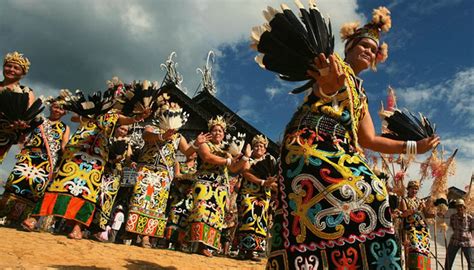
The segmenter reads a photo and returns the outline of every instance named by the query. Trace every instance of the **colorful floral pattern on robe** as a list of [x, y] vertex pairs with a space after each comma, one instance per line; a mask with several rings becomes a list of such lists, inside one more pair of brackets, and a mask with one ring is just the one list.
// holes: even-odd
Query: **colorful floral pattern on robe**
[[[99, 117], [95, 120], [81, 122], [79, 127], [68, 143], [64, 153], [58, 165], [58, 169], [52, 182], [46, 193], [56, 193], [56, 195], [50, 195], [48, 201], [44, 200], [33, 213], [38, 215], [51, 214], [74, 220], [83, 224], [89, 226], [92, 220], [99, 194], [101, 185], [102, 174], [108, 160], [109, 150], [108, 144], [119, 118], [119, 114], [108, 113]], [[62, 209], [59, 213], [57, 209]], [[47, 205], [51, 203], [55, 205]], [[60, 206], [56, 204], [64, 204]], [[74, 205], [80, 202], [79, 205]]]
[[[271, 191], [269, 187], [264, 187], [244, 179], [241, 188], [238, 203], [239, 201], [239, 226], [237, 231], [238, 245], [239, 249], [245, 251], [254, 251], [263, 252], [266, 248], [266, 243], [268, 226], [269, 210], [271, 195]], [[251, 166], [250, 171], [258, 160], [252, 159], [250, 162]], [[274, 158], [271, 159], [276, 162]]]
[[[52, 176], [53, 170], [60, 153], [63, 136], [67, 126], [63, 122], [57, 121], [53, 122], [47, 119], [43, 123], [43, 124], [36, 128], [27, 138], [24, 146], [20, 153], [16, 156], [17, 162], [7, 180], [5, 188], [5, 192], [10, 194], [10, 199], [13, 197], [21, 197], [22, 199], [15, 200], [11, 202], [5, 202], [0, 211], [0, 215], [8, 215], [11, 220], [22, 220], [31, 213], [36, 202], [43, 196]], [[14, 203], [16, 206], [8, 206]]]
[[172, 184], [170, 194], [170, 198], [171, 202], [170, 207], [170, 213], [168, 219], [166, 231], [166, 238], [173, 243], [182, 243], [185, 237], [187, 224], [187, 220], [189, 213], [193, 206], [192, 185], [192, 179], [195, 178], [195, 174], [197, 169], [197, 162], [195, 162], [194, 166], [190, 167], [185, 163], [180, 163], [180, 173], [183, 177], [180, 179], [176, 179]]
[[[408, 251], [408, 263], [409, 269], [419, 269], [424, 270], [431, 269], [430, 252], [430, 235], [429, 230], [421, 212], [417, 211], [414, 214], [404, 218], [404, 231], [409, 241]], [[417, 198], [409, 198], [407, 197], [403, 199], [407, 205], [407, 209], [419, 209], [421, 204], [421, 199]]]
[[166, 210], [172, 180], [173, 180], [174, 165], [176, 158], [176, 154], [181, 136], [175, 133], [170, 139], [163, 143], [153, 145], [149, 144], [145, 145], [144, 151], [139, 159], [139, 165], [137, 181], [134, 188], [134, 192], [131, 199], [126, 230], [133, 233], [156, 237], [164, 237], [168, 214]]
[[[229, 182], [226, 166], [221, 166], [203, 162], [199, 164], [196, 175], [196, 179], [193, 185], [193, 201], [194, 205], [188, 218], [189, 230], [189, 241], [201, 243], [213, 249], [219, 249], [220, 245], [220, 241], [225, 215], [225, 206], [228, 194]], [[226, 158], [226, 154], [220, 147], [208, 142], [207, 144], [212, 154]]]
[[281, 153], [278, 204], [275, 214], [272, 234], [271, 253], [267, 263], [267, 269], [401, 269], [400, 260], [400, 249], [395, 240], [394, 231], [389, 209], [388, 196], [385, 184], [371, 171], [364, 158], [358, 154], [357, 135], [358, 123], [363, 116], [366, 105], [360, 80], [351, 75], [348, 79], [348, 88], [339, 92], [335, 105], [331, 99], [320, 99], [313, 95], [307, 97], [288, 125], [285, 134]]

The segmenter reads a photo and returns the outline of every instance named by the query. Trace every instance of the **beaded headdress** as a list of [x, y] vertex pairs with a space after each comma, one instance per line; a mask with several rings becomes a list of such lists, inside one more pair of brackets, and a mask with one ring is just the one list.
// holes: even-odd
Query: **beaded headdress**
[[463, 199], [456, 199], [455, 202], [455, 206], [465, 206], [465, 203]]
[[43, 103], [49, 106], [50, 106], [54, 103], [60, 105], [61, 107], [67, 104], [69, 100], [68, 98], [68, 94], [70, 94], [70, 93], [68, 89], [61, 89], [60, 92], [59, 96], [55, 97], [51, 96], [47, 97], [39, 97], [42, 99]]
[[265, 136], [261, 135], [256, 135], [252, 140], [252, 146], [253, 146], [257, 143], [262, 143], [266, 148], [268, 145], [268, 140]]
[[4, 59], [4, 65], [8, 62], [15, 63], [21, 66], [25, 74], [27, 73], [29, 69], [31, 64], [29, 60], [21, 54], [16, 51], [14, 51], [14, 52], [6, 54], [6, 55]]
[[411, 181], [409, 181], [407, 187], [407, 189], [415, 187], [413, 188], [419, 188], [420, 186], [420, 185], [419, 181], [413, 180]]
[[341, 28], [340, 32], [342, 40], [345, 40], [345, 52], [346, 52], [353, 47], [355, 41], [362, 38], [367, 38], [371, 39], [375, 41], [378, 47], [376, 61], [372, 64], [372, 68], [375, 69], [375, 65], [380, 62], [384, 62], [388, 56], [388, 46], [386, 43], [380, 44], [380, 33], [389, 31], [391, 27], [391, 22], [390, 11], [385, 7], [380, 7], [373, 10], [372, 17], [372, 21], [360, 28], [359, 27], [359, 22], [353, 22], [344, 24]]
[[222, 127], [225, 132], [227, 125], [225, 119], [221, 116], [219, 115], [214, 118], [208, 121], [208, 127], [210, 131], [214, 126], [218, 125]]

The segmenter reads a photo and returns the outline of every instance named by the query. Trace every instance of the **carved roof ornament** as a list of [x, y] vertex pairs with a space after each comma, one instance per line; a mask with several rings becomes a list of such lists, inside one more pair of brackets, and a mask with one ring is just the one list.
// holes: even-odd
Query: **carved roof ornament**
[[201, 92], [206, 91], [212, 95], [215, 96], [217, 91], [216, 89], [215, 82], [212, 77], [212, 71], [211, 62], [214, 63], [214, 59], [215, 55], [213, 51], [212, 50], [208, 52], [208, 54], [206, 64], [206, 65], [203, 69], [199, 68], [197, 68], [197, 72], [200, 72], [202, 75], [201, 88]]
[[177, 70], [178, 63], [173, 61], [173, 57], [177, 55], [176, 52], [172, 52], [166, 62], [161, 64], [160, 66], [162, 70], [166, 70], [166, 74], [164, 79], [163, 82], [164, 85], [170, 84], [174, 84], [177, 88], [181, 89], [184, 93], [187, 93], [187, 89], [181, 87], [181, 83], [183, 82], [183, 78], [182, 76]]

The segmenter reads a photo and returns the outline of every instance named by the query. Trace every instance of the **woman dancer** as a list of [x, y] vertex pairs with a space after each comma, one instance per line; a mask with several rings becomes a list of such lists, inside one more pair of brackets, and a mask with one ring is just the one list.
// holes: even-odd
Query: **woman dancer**
[[240, 192], [239, 201], [239, 225], [237, 233], [239, 252], [239, 256], [245, 259], [258, 260], [258, 253], [265, 252], [268, 227], [268, 215], [271, 196], [271, 187], [276, 188], [276, 177], [273, 175], [266, 175], [262, 169], [265, 159], [268, 159], [268, 167], [275, 167], [276, 160], [270, 155], [266, 153], [268, 141], [263, 135], [258, 135], [253, 138], [252, 143], [253, 150], [250, 162], [243, 174], [244, 178]]
[[[72, 221], [74, 225], [72, 230], [68, 237], [74, 239], [82, 239], [82, 231], [81, 226], [89, 227], [93, 218], [100, 191], [101, 181], [101, 177], [109, 156], [109, 140], [112, 135], [117, 124], [122, 125], [128, 125], [141, 121], [150, 114], [148, 111], [143, 114], [137, 116], [133, 118], [124, 116], [114, 112], [109, 112], [102, 115], [96, 119], [74, 116], [70, 120], [80, 123], [79, 127], [66, 146], [61, 160], [59, 164], [59, 168], [52, 182], [44, 196], [38, 203], [33, 211], [32, 216], [40, 216], [55, 215]], [[37, 221], [33, 218], [29, 218], [22, 223], [26, 227], [32, 229]]]
[[0, 204], [0, 216], [7, 216], [9, 221], [22, 221], [26, 219], [32, 211], [37, 201], [43, 197], [45, 191], [51, 180], [57, 162], [69, 138], [69, 128], [61, 119], [66, 113], [63, 107], [64, 100], [60, 97], [48, 100], [50, 107], [50, 114], [41, 125], [34, 129], [32, 133], [26, 138], [23, 147], [17, 157], [17, 162], [7, 181], [5, 189], [5, 193]]
[[[35, 101], [33, 90], [20, 84], [20, 80], [27, 74], [30, 68], [31, 64], [29, 60], [21, 54], [15, 51], [6, 55], [3, 62], [3, 75], [4, 79], [0, 83], [0, 91], [10, 91], [22, 93], [28, 93], [29, 97], [29, 106]], [[17, 121], [12, 125], [0, 118], [0, 165], [10, 149], [10, 147], [18, 141], [20, 134], [16, 131], [28, 128], [28, 125], [22, 121]]]
[[358, 76], [362, 71], [374, 66], [386, 57], [386, 46], [379, 45], [379, 35], [382, 30], [386, 31], [391, 27], [390, 12], [385, 8], [379, 8], [373, 12], [373, 21], [361, 28], [356, 24], [345, 25], [341, 31], [341, 35], [345, 41], [345, 59], [343, 60], [335, 53], [326, 58], [323, 53], [314, 59], [314, 70], [308, 70], [307, 74], [315, 80], [311, 93], [306, 98], [286, 127], [281, 154], [281, 172], [278, 183], [279, 187], [279, 197], [272, 234], [272, 251], [266, 266], [271, 269], [297, 269], [301, 268], [326, 269], [358, 268], [363, 269], [400, 269], [400, 251], [395, 239], [394, 229], [390, 214], [387, 191], [383, 182], [373, 174], [362, 154], [361, 147], [386, 153], [397, 153], [412, 152], [415, 145], [419, 153], [424, 153], [439, 143], [439, 137], [432, 137], [413, 142], [396, 141], [376, 135], [361, 80]]
[[200, 146], [198, 152], [201, 161], [199, 164], [195, 181], [193, 184], [193, 200], [194, 206], [188, 218], [189, 230], [189, 241], [195, 244], [194, 250], [203, 255], [208, 257], [212, 256], [211, 249], [218, 250], [220, 247], [221, 232], [225, 215], [225, 204], [227, 199], [229, 186], [228, 171], [236, 172], [243, 168], [250, 156], [251, 150], [248, 144], [245, 150], [245, 155], [232, 159], [228, 155], [221, 147], [221, 143], [224, 137], [227, 124], [221, 116], [217, 116], [215, 119], [211, 119], [208, 123], [209, 130], [211, 134], [210, 141]]
[[[187, 143], [186, 139], [173, 129], [164, 130], [154, 125], [147, 125], [144, 130], [143, 137], [145, 141], [145, 145], [138, 159], [137, 179], [131, 199], [126, 227], [126, 231], [143, 236], [142, 237], [141, 247], [151, 248], [150, 237], [163, 238], [168, 217], [166, 210], [171, 184], [174, 177], [174, 168], [176, 161], [176, 155], [178, 150], [182, 152], [185, 156], [189, 156], [196, 151], [196, 147], [207, 140], [206, 135], [200, 134], [196, 139], [196, 145], [191, 146]], [[170, 108], [178, 108], [177, 103], [168, 103], [163, 96], [163, 103], [155, 115], [160, 114], [160, 110], [166, 110]]]

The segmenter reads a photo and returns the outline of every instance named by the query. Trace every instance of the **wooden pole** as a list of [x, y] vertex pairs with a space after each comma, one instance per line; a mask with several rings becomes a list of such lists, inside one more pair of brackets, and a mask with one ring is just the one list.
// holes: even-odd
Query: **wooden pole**
[[443, 228], [444, 233], [443, 231], [444, 236], [445, 248], [445, 259], [448, 263], [449, 266], [448, 255], [448, 249], [447, 234], [447, 228], [445, 225]]
[[[438, 261], [438, 257], [437, 240], [437, 226], [436, 222], [437, 224], [436, 215], [434, 218], [434, 236], [435, 252], [435, 260]], [[436, 270], [438, 270], [438, 263], [436, 263]]]

